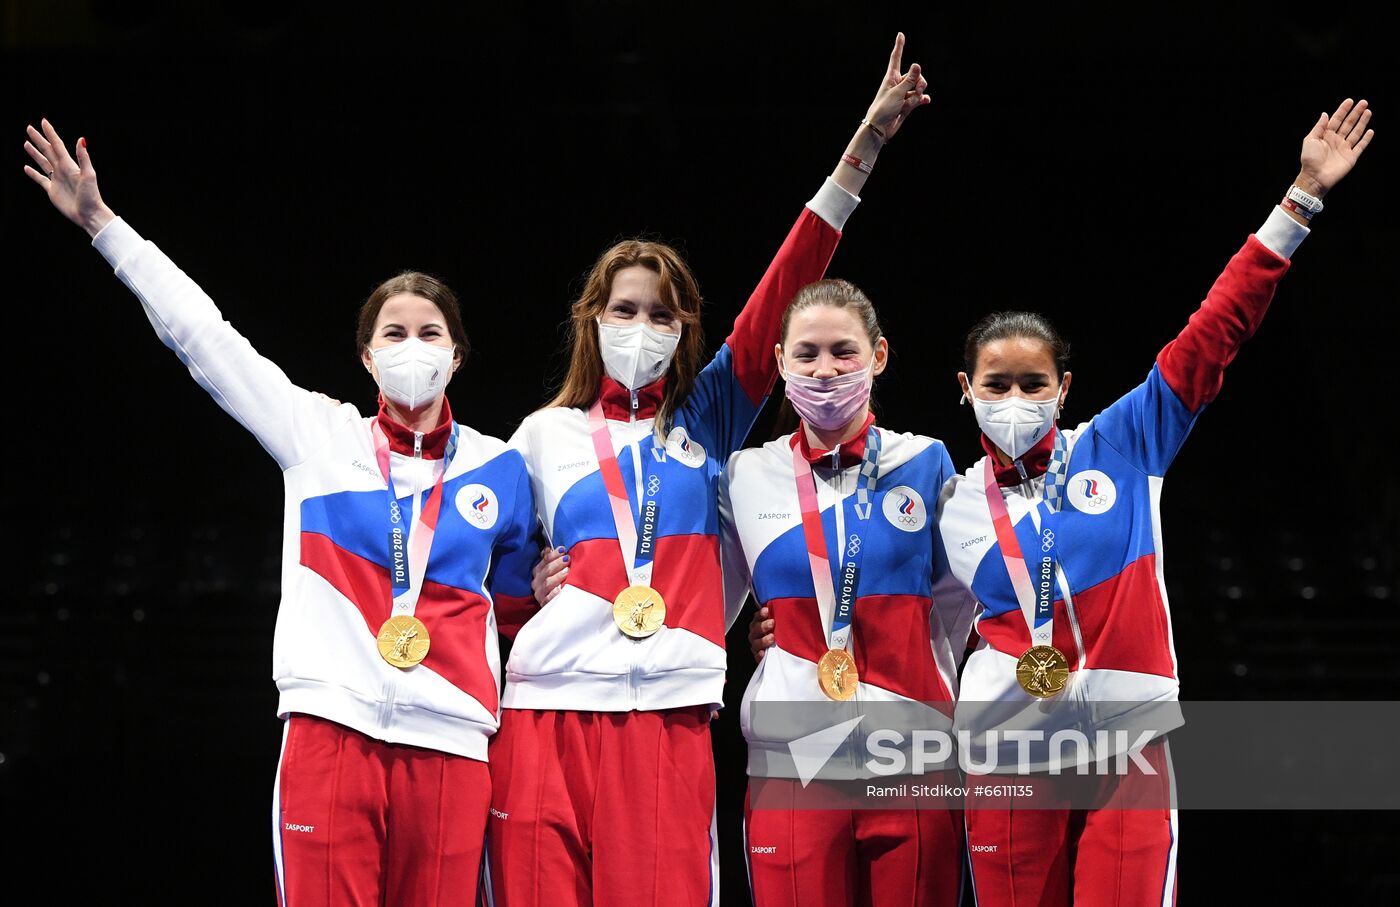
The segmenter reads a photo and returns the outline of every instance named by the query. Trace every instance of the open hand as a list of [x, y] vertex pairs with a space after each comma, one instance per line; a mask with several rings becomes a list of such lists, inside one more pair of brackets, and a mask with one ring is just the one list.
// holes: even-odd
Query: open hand
[[1329, 116], [1324, 112], [1308, 135], [1304, 138], [1300, 158], [1301, 166], [1298, 185], [1320, 198], [1333, 188], [1352, 168], [1373, 137], [1375, 131], [1367, 128], [1372, 113], [1365, 99], [1355, 103], [1349, 97]]
[[44, 188], [52, 204], [67, 218], [94, 236], [116, 216], [102, 201], [97, 183], [97, 176], [88, 153], [85, 138], [80, 138], [76, 147], [77, 160], [71, 156], [54, 128], [47, 119], [41, 119], [41, 131], [31, 125], [27, 127], [28, 140], [24, 147], [39, 169], [26, 165], [23, 170], [34, 182]]

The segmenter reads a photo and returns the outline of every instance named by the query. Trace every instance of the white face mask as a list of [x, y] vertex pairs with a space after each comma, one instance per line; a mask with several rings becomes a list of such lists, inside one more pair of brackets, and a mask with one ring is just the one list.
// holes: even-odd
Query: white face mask
[[1014, 460], [1020, 457], [1048, 434], [1054, 424], [1060, 404], [1059, 395], [1044, 401], [1036, 401], [1017, 396], [1010, 396], [992, 401], [983, 401], [966, 392], [965, 398], [971, 400], [979, 427], [994, 444]]
[[418, 338], [409, 339], [371, 350], [371, 355], [377, 370], [377, 378], [381, 391], [386, 398], [409, 409], [416, 409], [443, 394], [452, 373], [454, 349], [429, 344]]
[[605, 324], [598, 320], [600, 349], [607, 374], [629, 390], [636, 390], [661, 378], [668, 369], [678, 345], [680, 333], [671, 334], [657, 331], [644, 324], [624, 325]]

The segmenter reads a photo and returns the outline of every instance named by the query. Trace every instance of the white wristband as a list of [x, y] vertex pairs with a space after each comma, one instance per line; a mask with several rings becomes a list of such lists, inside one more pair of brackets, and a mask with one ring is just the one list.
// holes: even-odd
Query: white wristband
[[1312, 214], [1320, 213], [1324, 207], [1321, 199], [1308, 193], [1296, 185], [1291, 185], [1285, 197], [1295, 202]]

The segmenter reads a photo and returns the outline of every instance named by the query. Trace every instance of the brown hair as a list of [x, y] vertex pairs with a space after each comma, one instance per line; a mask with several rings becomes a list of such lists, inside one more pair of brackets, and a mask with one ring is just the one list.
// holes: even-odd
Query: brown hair
[[416, 271], [404, 271], [383, 282], [374, 290], [359, 309], [356, 334], [357, 352], [363, 353], [372, 340], [375, 323], [385, 302], [396, 295], [405, 294], [421, 297], [433, 303], [443, 315], [448, 332], [463, 363], [470, 352], [470, 344], [462, 321], [457, 297], [446, 284], [431, 275]]
[[[840, 279], [822, 279], [801, 288], [785, 309], [781, 325], [781, 341], [785, 347], [793, 314], [817, 306], [827, 306], [849, 310], [866, 333], [873, 347], [883, 334], [872, 301], [857, 287], [848, 281]], [[785, 395], [775, 418], [771, 440], [775, 440], [798, 429], [800, 418]], [[874, 409], [875, 403], [873, 392], [869, 404]]]
[[786, 343], [792, 314], [818, 306], [848, 309], [865, 331], [873, 347], [882, 335], [877, 315], [870, 299], [855, 285], [843, 279], [825, 279], [808, 284], [798, 291], [784, 311], [781, 327], [782, 343]]
[[1055, 363], [1058, 378], [1062, 379], [1070, 357], [1070, 346], [1046, 318], [1038, 313], [1019, 311], [1002, 311], [986, 315], [971, 328], [964, 341], [964, 369], [970, 378], [974, 374], [978, 357], [983, 347], [990, 343], [1004, 339], [1023, 338], [1041, 341], [1048, 346]]
[[667, 374], [665, 395], [656, 415], [657, 433], [668, 431], [670, 418], [692, 390], [702, 359], [706, 340], [700, 325], [701, 294], [695, 278], [679, 253], [669, 245], [648, 240], [632, 239], [617, 243], [602, 254], [593, 266], [578, 297], [571, 307], [568, 343], [571, 350], [569, 365], [561, 389], [545, 407], [589, 407], [598, 397], [604, 369], [596, 323], [606, 308], [615, 274], [627, 267], [642, 266], [660, 275], [660, 299], [681, 325], [681, 338]]

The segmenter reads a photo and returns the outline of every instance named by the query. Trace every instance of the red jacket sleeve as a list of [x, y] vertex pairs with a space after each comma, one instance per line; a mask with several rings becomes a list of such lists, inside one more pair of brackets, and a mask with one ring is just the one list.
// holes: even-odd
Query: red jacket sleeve
[[773, 348], [780, 340], [782, 314], [791, 300], [802, 287], [823, 277], [842, 234], [810, 209], [805, 207], [736, 321], [726, 344], [732, 353], [735, 378], [751, 403], [756, 406], [767, 396], [776, 381], [777, 371]]
[[1189, 410], [1195, 413], [1215, 398], [1221, 388], [1224, 368], [1233, 360], [1242, 344], [1254, 333], [1264, 317], [1278, 281], [1288, 269], [1289, 261], [1272, 252], [1252, 234], [1242, 249], [1232, 258], [1182, 332], [1160, 352], [1157, 362], [1161, 374], [1167, 384]]

